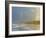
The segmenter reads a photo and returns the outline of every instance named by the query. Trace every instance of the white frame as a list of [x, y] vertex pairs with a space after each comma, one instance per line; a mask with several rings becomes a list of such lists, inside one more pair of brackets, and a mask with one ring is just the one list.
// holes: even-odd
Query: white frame
[[[9, 4], [9, 35], [16, 35], [27, 34], [32, 34], [39, 33], [43, 33], [43, 23], [42, 25], [43, 21], [43, 6], [41, 5], [32, 5], [20, 4]], [[40, 30], [36, 30], [28, 31], [20, 31], [22, 32], [18, 31], [12, 31], [12, 16], [11, 18], [12, 14], [12, 7], [40, 7]]]

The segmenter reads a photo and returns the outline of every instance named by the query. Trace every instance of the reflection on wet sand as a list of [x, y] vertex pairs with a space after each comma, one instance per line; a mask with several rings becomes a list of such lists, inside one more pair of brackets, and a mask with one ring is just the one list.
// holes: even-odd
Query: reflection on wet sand
[[[40, 26], [40, 21], [34, 21], [30, 22], [26, 22], [24, 23], [28, 25], [25, 26], [32, 27], [34, 30], [38, 30]], [[32, 24], [32, 25], [31, 26], [31, 24]]]
[[40, 21], [34, 21], [30, 22], [26, 22], [22, 24], [13, 24], [13, 29], [11, 30], [16, 31], [23, 31], [27, 30], [25, 31], [30, 30], [39, 30], [40, 28]]

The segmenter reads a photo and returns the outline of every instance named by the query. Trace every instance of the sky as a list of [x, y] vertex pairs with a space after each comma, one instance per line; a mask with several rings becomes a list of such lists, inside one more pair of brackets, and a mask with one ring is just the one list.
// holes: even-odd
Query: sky
[[33, 15], [32, 10], [35, 8], [27, 7], [12, 7], [12, 22], [13, 24], [17, 24], [21, 22], [19, 21], [23, 21], [27, 20], [32, 19], [32, 15], [33, 17], [32, 13]]

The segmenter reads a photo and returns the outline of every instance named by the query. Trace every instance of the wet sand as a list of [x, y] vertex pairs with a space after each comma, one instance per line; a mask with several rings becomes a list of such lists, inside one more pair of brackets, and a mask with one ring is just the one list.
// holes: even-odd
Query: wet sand
[[12, 28], [13, 26], [12, 31], [22, 31], [33, 30], [39, 30], [40, 28], [40, 21], [33, 21], [31, 22], [25, 22], [22, 24], [14, 24], [13, 23]]

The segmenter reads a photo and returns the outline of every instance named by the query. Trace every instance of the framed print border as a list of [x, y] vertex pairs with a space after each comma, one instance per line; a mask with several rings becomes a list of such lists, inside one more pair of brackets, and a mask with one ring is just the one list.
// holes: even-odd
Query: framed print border
[[[28, 36], [34, 36], [45, 35], [45, 3], [41, 2], [30, 2], [18, 1], [5, 1], [5, 37], [17, 37]], [[16, 35], [9, 35], [9, 22], [8, 24], [9, 20], [9, 4], [16, 4], [14, 3], [18, 3], [29, 4], [39, 5], [43, 5], [43, 33], [39, 33], [33, 34], [28, 34]]]

